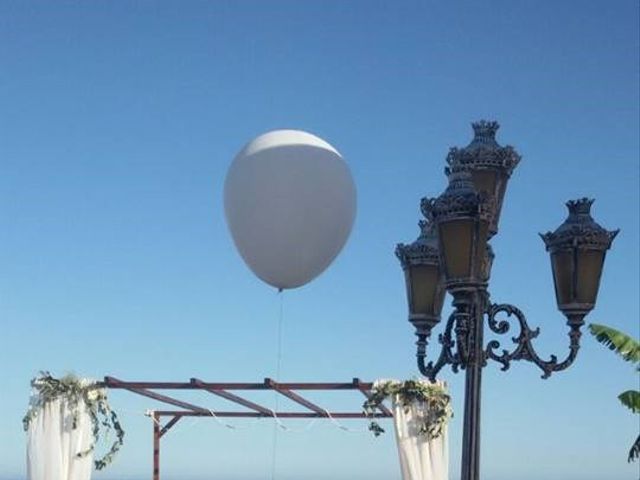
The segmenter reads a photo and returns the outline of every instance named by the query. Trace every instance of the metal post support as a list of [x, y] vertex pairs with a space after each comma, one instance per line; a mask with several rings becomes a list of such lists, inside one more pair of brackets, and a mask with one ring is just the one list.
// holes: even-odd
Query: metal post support
[[481, 290], [476, 290], [470, 297], [472, 302], [468, 305], [470, 316], [469, 332], [467, 337], [468, 345], [466, 367], [465, 400], [464, 413], [461, 478], [463, 480], [479, 480], [480, 464], [480, 424], [481, 402], [481, 378], [484, 361], [483, 342], [483, 329], [486, 293]]
[[160, 480], [160, 439], [161, 435], [160, 428], [160, 416], [154, 411], [151, 416], [153, 423], [153, 480]]

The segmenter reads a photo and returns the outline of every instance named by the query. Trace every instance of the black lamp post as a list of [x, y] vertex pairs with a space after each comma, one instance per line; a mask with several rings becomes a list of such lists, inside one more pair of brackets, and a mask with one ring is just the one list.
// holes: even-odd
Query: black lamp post
[[[494, 255], [488, 240], [498, 232], [498, 222], [508, 180], [521, 158], [512, 147], [501, 147], [494, 138], [499, 125], [495, 122], [482, 121], [473, 124], [475, 138], [466, 148], [450, 150], [445, 171], [450, 183], [441, 197], [421, 200], [421, 209], [428, 221], [417, 241], [408, 246], [400, 245], [395, 249], [405, 271], [410, 314], [409, 318], [416, 328], [418, 366], [421, 373], [433, 381], [444, 365], [451, 365], [454, 372], [466, 370], [465, 401], [461, 480], [479, 480], [480, 438], [480, 401], [482, 369], [490, 359], [499, 362], [505, 371], [513, 360], [527, 360], [537, 365], [543, 372], [542, 378], [547, 378], [554, 372], [566, 369], [576, 358], [584, 317], [594, 308], [605, 255], [618, 231], [609, 232], [597, 224], [590, 215], [592, 200], [584, 199], [568, 202], [569, 217], [556, 231], [541, 235], [550, 254], [558, 307], [567, 318], [569, 329], [569, 355], [561, 362], [553, 354], [549, 360], [540, 359], [531, 342], [539, 335], [539, 329], [530, 329], [523, 313], [513, 305], [491, 303], [487, 289]], [[426, 363], [426, 346], [432, 330], [439, 321], [446, 289], [453, 297], [454, 311], [449, 317], [439, 338], [442, 347], [437, 361]], [[515, 317], [520, 328], [512, 350], [500, 349], [500, 341], [492, 340], [485, 346], [483, 338], [485, 321], [490, 330], [497, 334], [506, 334], [512, 326], [507, 320], [496, 318], [500, 313]]]

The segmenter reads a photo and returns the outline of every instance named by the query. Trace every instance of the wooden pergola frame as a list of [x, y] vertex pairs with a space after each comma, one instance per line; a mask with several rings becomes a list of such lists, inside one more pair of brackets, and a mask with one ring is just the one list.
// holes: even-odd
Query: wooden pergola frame
[[[356, 412], [352, 411], [330, 412], [301, 396], [297, 391], [324, 391], [357, 390], [369, 399], [373, 383], [363, 382], [356, 378], [347, 383], [281, 383], [266, 377], [262, 383], [217, 383], [207, 382], [192, 377], [189, 382], [175, 382], [123, 381], [107, 375], [100, 385], [105, 388], [126, 390], [178, 408], [180, 410], [159, 410], [151, 412], [153, 423], [153, 480], [160, 480], [160, 439], [179, 421], [185, 417], [255, 418], [280, 418], [301, 419], [306, 418], [351, 419], [369, 418], [360, 410]], [[216, 411], [156, 392], [153, 390], [202, 390], [244, 407], [243, 411]], [[294, 411], [278, 412], [242, 397], [231, 391], [255, 391], [257, 390], [269, 390], [277, 392], [303, 407], [303, 411]], [[386, 406], [380, 405], [377, 412], [373, 414], [373, 418], [389, 418], [394, 415]], [[166, 423], [162, 423], [162, 417], [171, 417]]]

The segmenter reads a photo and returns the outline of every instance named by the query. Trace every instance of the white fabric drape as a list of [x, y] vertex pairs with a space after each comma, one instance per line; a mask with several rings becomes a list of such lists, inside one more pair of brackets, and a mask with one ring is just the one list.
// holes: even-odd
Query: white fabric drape
[[38, 410], [37, 414], [29, 425], [27, 447], [27, 480], [90, 480], [93, 463], [93, 453], [78, 459], [77, 454], [86, 450], [90, 447], [92, 440], [92, 424], [91, 419], [83, 403], [79, 410], [76, 428], [73, 428], [73, 413], [69, 406], [67, 401], [58, 399], [48, 402]]
[[419, 420], [425, 413], [425, 403], [413, 402], [408, 408], [401, 405], [397, 398], [393, 398], [393, 404], [394, 424], [403, 480], [448, 480], [448, 463], [449, 459], [447, 426], [444, 426], [442, 435], [433, 440], [429, 440], [426, 436], [419, 433]]

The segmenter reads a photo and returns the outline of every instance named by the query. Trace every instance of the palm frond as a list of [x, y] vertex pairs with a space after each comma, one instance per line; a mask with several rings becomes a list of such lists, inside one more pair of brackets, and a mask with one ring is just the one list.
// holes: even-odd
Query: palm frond
[[613, 328], [597, 324], [589, 324], [590, 333], [595, 336], [597, 341], [619, 354], [626, 361], [636, 363], [640, 363], [640, 343], [630, 336], [623, 333]]
[[640, 391], [628, 390], [619, 395], [618, 398], [622, 404], [631, 410], [635, 413], [640, 413]]
[[628, 462], [631, 462], [639, 458], [640, 458], [640, 436], [638, 436], [638, 437], [631, 448], [629, 452], [628, 458]]

